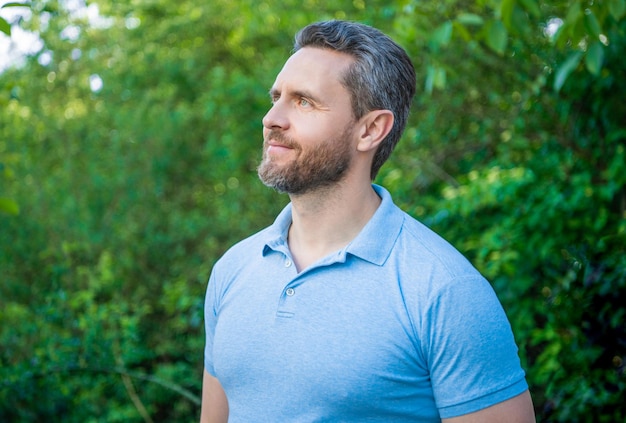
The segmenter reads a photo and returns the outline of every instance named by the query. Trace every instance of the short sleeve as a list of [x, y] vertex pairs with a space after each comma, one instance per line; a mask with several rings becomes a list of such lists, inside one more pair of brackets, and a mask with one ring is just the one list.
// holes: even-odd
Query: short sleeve
[[427, 315], [422, 325], [426, 335], [423, 340], [428, 360], [435, 400], [442, 418], [454, 417], [483, 409], [521, 394], [528, 388], [525, 378], [525, 373], [521, 367], [512, 331], [504, 311], [492, 288], [481, 275], [455, 279], [441, 287], [430, 300]]
[[204, 362], [205, 370], [214, 377], [215, 373], [213, 363], [213, 346], [215, 331], [217, 320], [217, 309], [216, 300], [217, 300], [215, 268], [214, 268], [209, 279], [205, 299], [204, 308], [205, 330], [205, 339]]

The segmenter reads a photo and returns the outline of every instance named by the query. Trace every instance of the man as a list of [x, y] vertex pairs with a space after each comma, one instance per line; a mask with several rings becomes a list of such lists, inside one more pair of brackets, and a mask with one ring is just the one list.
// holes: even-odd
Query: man
[[263, 120], [264, 150], [258, 173], [263, 183], [289, 195], [291, 201], [273, 225], [234, 246], [215, 264], [208, 285], [205, 310], [207, 336], [201, 420], [205, 422], [440, 422], [535, 422], [532, 405], [509, 323], [491, 287], [466, 259], [445, 241], [396, 207], [387, 191], [371, 182], [393, 149], [404, 129], [415, 88], [415, 71], [404, 50], [376, 29], [356, 23], [332, 21], [309, 25], [296, 36], [295, 51], [281, 70], [270, 92], [273, 105]]

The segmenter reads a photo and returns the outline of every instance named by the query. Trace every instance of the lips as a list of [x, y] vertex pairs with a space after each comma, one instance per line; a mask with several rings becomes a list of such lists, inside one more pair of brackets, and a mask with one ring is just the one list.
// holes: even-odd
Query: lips
[[281, 144], [272, 143], [270, 142], [265, 150], [264, 156], [269, 157], [277, 158], [289, 153], [289, 152], [293, 151], [293, 149], [289, 147], [284, 146]]
[[297, 144], [280, 133], [276, 131], [269, 131], [266, 136], [264, 143], [268, 151], [271, 149], [297, 149]]
[[269, 148], [278, 148], [291, 149], [293, 148], [281, 142], [277, 142], [273, 140], [271, 140], [267, 142], [268, 149]]

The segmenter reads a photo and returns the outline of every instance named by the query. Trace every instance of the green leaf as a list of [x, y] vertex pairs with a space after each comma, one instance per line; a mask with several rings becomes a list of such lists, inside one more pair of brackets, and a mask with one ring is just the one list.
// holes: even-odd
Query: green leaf
[[555, 77], [554, 86], [554, 90], [558, 92], [562, 87], [569, 76], [576, 68], [580, 62], [583, 54], [582, 52], [574, 52], [563, 62], [556, 72]]
[[11, 26], [4, 18], [0, 17], [0, 32], [2, 32], [10, 36], [11, 34]]
[[447, 80], [447, 76], [446, 71], [444, 68], [437, 68], [435, 75], [434, 82], [435, 89], [436, 88], [441, 90], [445, 89]]
[[468, 42], [472, 39], [472, 35], [470, 33], [466, 28], [466, 27], [456, 20], [453, 24], [454, 29], [460, 38], [466, 42]]
[[0, 8], [17, 7], [31, 7], [31, 4], [26, 3], [10, 2], [0, 6]]
[[433, 50], [436, 51], [441, 47], [444, 47], [448, 45], [451, 39], [453, 26], [451, 21], [447, 21], [436, 29], [433, 33], [430, 39], [430, 45]]
[[623, 17], [626, 12], [626, 0], [610, 0], [608, 4], [608, 9], [610, 14], [615, 20], [619, 20]]
[[500, 6], [499, 15], [500, 13], [500, 18], [504, 24], [508, 27], [511, 25], [511, 20], [513, 12], [515, 5], [515, 0], [502, 0]]
[[508, 33], [505, 26], [502, 22], [498, 20], [494, 20], [489, 23], [487, 27], [486, 43], [489, 48], [500, 55], [504, 54], [504, 52], [508, 43]]
[[436, 66], [429, 65], [427, 68], [426, 78], [425, 85], [425, 91], [429, 94], [431, 94], [434, 88], [439, 89], [444, 89], [446, 85], [446, 69]]
[[460, 23], [465, 25], [469, 25], [478, 26], [482, 25], [484, 22], [483, 18], [480, 16], [475, 14], [465, 13], [461, 13], [457, 16], [456, 20]]
[[4, 198], [0, 197], [0, 212], [2, 212], [13, 215], [18, 215], [19, 213], [19, 207], [17, 203], [13, 200], [8, 198]]
[[586, 28], [590, 35], [592, 35], [596, 39], [602, 32], [600, 24], [597, 19], [595, 15], [591, 12], [585, 14], [584, 19], [584, 23]]
[[585, 59], [585, 63], [586, 67], [590, 73], [597, 76], [600, 73], [604, 59], [604, 49], [602, 43], [598, 41], [592, 44], [589, 48], [586, 54]]
[[528, 13], [534, 17], [537, 18], [541, 16], [541, 11], [538, 5], [536, 0], [520, 0], [520, 2]]
[[569, 9], [564, 22], [570, 25], [573, 26], [578, 22], [582, 13], [581, 4], [577, 1], [572, 4]]
[[569, 8], [563, 23], [556, 35], [555, 40], [560, 47], [564, 47], [568, 41], [570, 37], [580, 38], [581, 34], [576, 34], [577, 30], [575, 29], [579, 27], [578, 23], [582, 17], [582, 11], [580, 2], [576, 1]]

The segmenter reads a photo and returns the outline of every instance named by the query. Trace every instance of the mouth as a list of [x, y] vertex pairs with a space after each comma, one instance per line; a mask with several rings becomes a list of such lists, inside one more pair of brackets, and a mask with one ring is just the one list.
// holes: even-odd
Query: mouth
[[287, 140], [285, 140], [279, 136], [275, 136], [272, 134], [268, 134], [269, 136], [265, 139], [264, 143], [265, 145], [266, 153], [280, 153], [295, 149], [295, 146]]
[[278, 154], [285, 153], [291, 150], [293, 150], [293, 148], [292, 148], [280, 143], [268, 142], [270, 143], [267, 143], [266, 153], [269, 154]]
[[267, 142], [268, 147], [273, 147], [292, 148], [294, 148], [288, 143], [283, 141], [272, 139], [271, 139]]

